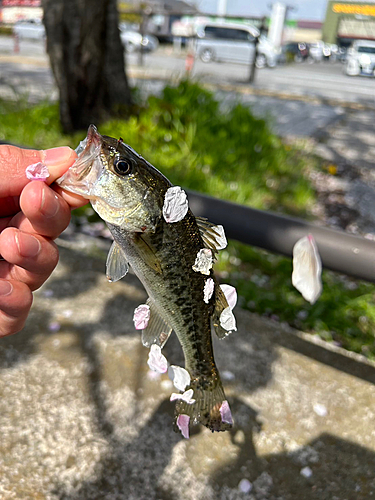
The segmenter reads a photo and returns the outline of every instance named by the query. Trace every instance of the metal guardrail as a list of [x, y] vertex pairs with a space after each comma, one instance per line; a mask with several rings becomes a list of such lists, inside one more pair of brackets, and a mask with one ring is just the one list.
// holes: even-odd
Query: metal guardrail
[[294, 244], [301, 238], [308, 234], [312, 234], [317, 244], [324, 268], [371, 282], [375, 282], [375, 242], [340, 231], [314, 225], [300, 219], [263, 211], [221, 200], [194, 192], [188, 190], [189, 205], [194, 214], [208, 218], [210, 221], [224, 226], [227, 237], [251, 245], [291, 257]]

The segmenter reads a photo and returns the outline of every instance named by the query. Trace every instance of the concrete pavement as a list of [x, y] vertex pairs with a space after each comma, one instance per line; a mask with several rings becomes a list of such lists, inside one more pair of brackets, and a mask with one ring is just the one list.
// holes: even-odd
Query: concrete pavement
[[[358, 355], [350, 354], [280, 324], [237, 309], [238, 332], [221, 341], [215, 341], [215, 354], [235, 420], [232, 432], [213, 434], [199, 425], [187, 441], [172, 431], [173, 404], [168, 401], [173, 388], [167, 376], [152, 377], [147, 366], [147, 353], [132, 323], [133, 309], [147, 298], [134, 274], [115, 284], [107, 283], [104, 273], [107, 244], [89, 237], [72, 235], [60, 241], [61, 260], [53, 276], [37, 293], [30, 317], [23, 332], [0, 341], [0, 499], [131, 500], [243, 500], [335, 500], [368, 500], [375, 496], [375, 365]], [[170, 363], [183, 364], [182, 353], [176, 338], [171, 337], [164, 349]]]

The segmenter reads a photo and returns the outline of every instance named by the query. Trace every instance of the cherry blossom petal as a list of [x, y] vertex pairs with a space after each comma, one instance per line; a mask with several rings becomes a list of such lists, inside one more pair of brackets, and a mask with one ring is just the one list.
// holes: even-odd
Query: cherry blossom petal
[[230, 307], [226, 307], [222, 312], [219, 319], [221, 327], [229, 332], [237, 330], [236, 325], [236, 321]]
[[177, 425], [180, 430], [183, 437], [187, 439], [189, 439], [189, 426], [190, 418], [188, 415], [182, 414], [178, 416], [177, 421]]
[[48, 168], [48, 167], [41, 162], [37, 162], [39, 163], [32, 164], [27, 167], [25, 171], [26, 177], [31, 180], [33, 180], [46, 181], [46, 180], [50, 175]]
[[171, 223], [177, 222], [182, 220], [185, 216], [188, 210], [188, 202], [186, 192], [178, 186], [173, 186], [168, 189], [165, 194], [164, 202], [163, 207], [163, 216], [166, 222]]
[[227, 400], [224, 400], [219, 410], [221, 415], [222, 422], [230, 424], [233, 424], [233, 420], [230, 408]]
[[212, 268], [213, 262], [212, 251], [209, 249], [205, 248], [198, 251], [194, 265], [192, 266], [193, 270], [197, 272], [201, 272], [202, 274], [209, 275], [210, 273], [210, 269]]
[[321, 278], [322, 266], [320, 257], [316, 243], [312, 235], [308, 235], [298, 240], [293, 249], [293, 262], [292, 285], [302, 294], [303, 298], [313, 304], [314, 304], [322, 292], [322, 285]]
[[220, 285], [220, 286], [226, 298], [228, 305], [229, 306], [232, 311], [236, 305], [237, 301], [237, 293], [236, 288], [230, 285], [226, 284], [225, 284]]
[[216, 250], [220, 250], [224, 249], [227, 245], [227, 240], [226, 238], [224, 229], [222, 225], [216, 225], [218, 226], [213, 226], [212, 228], [217, 234], [218, 232], [218, 236], [215, 236], [216, 243]]
[[147, 363], [150, 369], [156, 372], [161, 373], [166, 373], [168, 369], [168, 363], [166, 358], [161, 352], [161, 347], [156, 344], [151, 345]]
[[133, 319], [134, 324], [136, 330], [142, 330], [146, 328], [148, 324], [150, 317], [150, 307], [146, 304], [142, 304], [136, 308], [134, 312]]
[[168, 369], [168, 375], [171, 380], [176, 388], [181, 391], [184, 391], [186, 387], [190, 385], [190, 380], [191, 382], [190, 376], [187, 370], [181, 367], [175, 365], [171, 365]]
[[182, 394], [172, 393], [170, 399], [170, 401], [178, 400], [182, 400], [189, 404], [191, 404], [195, 403], [196, 400], [192, 398], [193, 394], [193, 389], [190, 389], [188, 390]]
[[214, 281], [212, 278], [208, 278], [205, 283], [203, 292], [204, 294], [204, 302], [208, 304], [211, 297], [212, 297], [214, 290]]

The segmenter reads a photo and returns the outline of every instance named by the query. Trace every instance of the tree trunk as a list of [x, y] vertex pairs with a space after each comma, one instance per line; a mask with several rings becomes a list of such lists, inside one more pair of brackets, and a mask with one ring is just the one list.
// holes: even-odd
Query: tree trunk
[[68, 133], [87, 128], [90, 123], [97, 124], [113, 115], [128, 117], [131, 101], [131, 95], [125, 71], [124, 51], [121, 41], [118, 26], [117, 0], [42, 0], [47, 40], [47, 51], [49, 55], [52, 69], [59, 90], [60, 106], [60, 118], [64, 132]]

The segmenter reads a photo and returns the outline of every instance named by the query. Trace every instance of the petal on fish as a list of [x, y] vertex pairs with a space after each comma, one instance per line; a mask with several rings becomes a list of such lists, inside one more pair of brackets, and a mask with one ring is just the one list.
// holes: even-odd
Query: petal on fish
[[209, 249], [205, 248], [198, 251], [194, 265], [192, 267], [194, 271], [199, 272], [203, 274], [208, 275], [210, 274], [210, 269], [212, 268], [213, 262], [212, 251]]
[[212, 229], [214, 229], [216, 233], [218, 233], [219, 234], [215, 235], [216, 244], [217, 242], [216, 248], [217, 250], [221, 250], [227, 247], [227, 240], [225, 234], [224, 227], [221, 225], [216, 225], [218, 226], [213, 226]]
[[163, 217], [167, 223], [173, 223], [181, 221], [185, 216], [188, 210], [188, 202], [186, 192], [178, 186], [173, 186], [168, 189], [165, 194], [163, 209]]
[[190, 389], [188, 390], [182, 394], [173, 393], [171, 394], [170, 401], [178, 400], [182, 400], [186, 402], [187, 404], [191, 404], [195, 403], [196, 400], [192, 398], [193, 394], [193, 389]]
[[191, 379], [189, 374], [187, 370], [181, 367], [175, 365], [171, 365], [168, 369], [168, 375], [171, 380], [173, 384], [178, 390], [183, 391], [184, 391], [186, 387], [190, 385]]
[[161, 352], [160, 346], [153, 344], [150, 349], [147, 363], [150, 369], [156, 372], [161, 373], [166, 373], [168, 369], [168, 363], [166, 358]]
[[214, 290], [214, 281], [212, 278], [208, 278], [205, 283], [203, 292], [204, 294], [204, 302], [208, 304], [213, 294]]
[[236, 331], [236, 329], [237, 331], [235, 318], [230, 307], [226, 307], [222, 312], [220, 316], [220, 324], [222, 328], [229, 332]]
[[137, 307], [134, 311], [133, 320], [135, 327], [136, 330], [142, 330], [146, 328], [148, 324], [150, 317], [150, 307], [146, 304], [141, 304], [141, 305]]
[[226, 400], [224, 400], [219, 410], [221, 415], [221, 418], [224, 423], [233, 424], [233, 420], [231, 412], [228, 401]]
[[237, 301], [237, 293], [236, 288], [230, 285], [226, 284], [225, 284], [220, 285], [220, 286], [224, 294], [228, 304], [231, 310], [233, 310], [236, 305]]
[[189, 426], [190, 418], [188, 415], [182, 414], [178, 416], [177, 421], [177, 425], [180, 430], [183, 437], [187, 439], [189, 439]]

